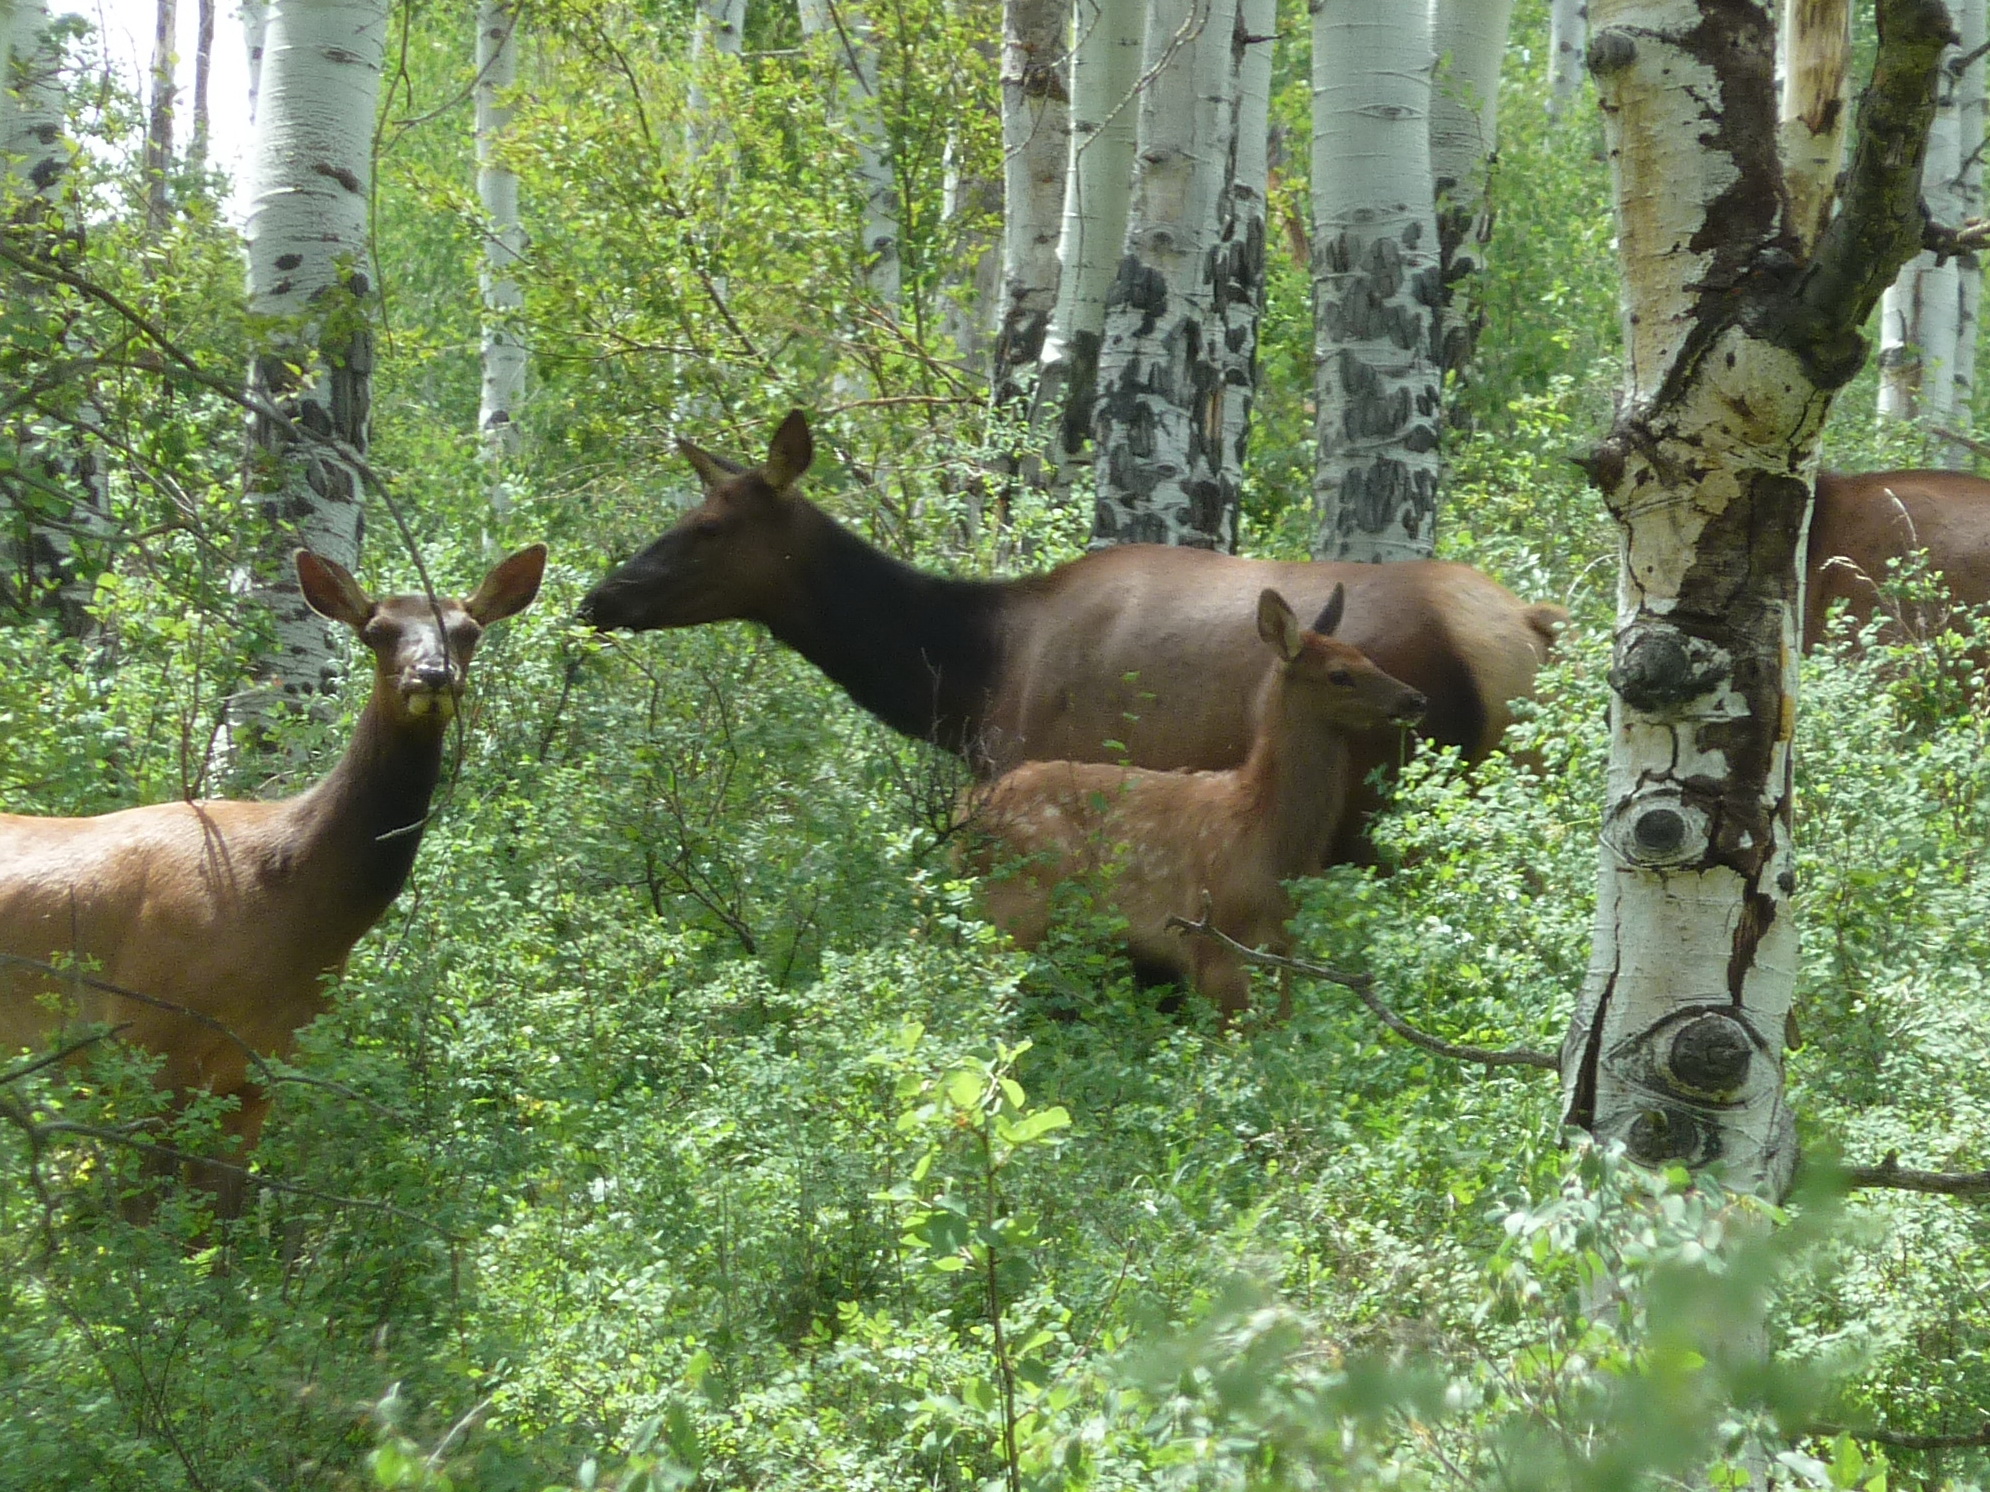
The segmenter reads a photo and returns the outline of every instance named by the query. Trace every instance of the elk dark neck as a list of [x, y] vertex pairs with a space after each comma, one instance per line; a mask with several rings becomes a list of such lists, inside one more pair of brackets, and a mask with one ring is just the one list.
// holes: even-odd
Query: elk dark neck
[[[1349, 793], [1350, 753], [1346, 733], [1336, 728], [1323, 729], [1317, 721], [1288, 719], [1272, 730], [1259, 730], [1241, 774], [1256, 808], [1255, 818], [1270, 839], [1270, 858], [1281, 879], [1316, 873], [1339, 828]], [[1273, 693], [1260, 707], [1280, 708], [1283, 697]]]
[[329, 775], [295, 802], [304, 816], [309, 858], [326, 866], [327, 921], [358, 921], [361, 932], [379, 918], [404, 888], [422, 840], [428, 809], [439, 778], [447, 723], [436, 715], [408, 724], [395, 724], [377, 688], [343, 756]]
[[812, 509], [810, 533], [806, 534], [802, 584], [780, 612], [766, 619], [775, 637], [800, 653], [848, 693], [855, 702], [901, 733], [963, 754], [978, 737], [990, 704], [1000, 660], [998, 629], [1005, 583], [963, 580], [924, 573], [885, 554]]

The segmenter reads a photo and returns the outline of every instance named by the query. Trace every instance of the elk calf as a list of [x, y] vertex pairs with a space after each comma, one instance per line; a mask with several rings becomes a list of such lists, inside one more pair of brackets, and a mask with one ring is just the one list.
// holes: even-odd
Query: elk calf
[[[0, 1051], [37, 1043], [73, 1022], [122, 1023], [126, 1039], [163, 1056], [162, 1083], [240, 1097], [225, 1126], [249, 1148], [260, 1134], [269, 1100], [251, 1077], [251, 1054], [287, 1054], [297, 1030], [326, 1009], [325, 979], [341, 972], [351, 949], [395, 900], [411, 871], [440, 769], [445, 738], [483, 628], [525, 609], [538, 593], [546, 547], [534, 544], [499, 563], [466, 601], [404, 594], [372, 601], [342, 566], [300, 549], [294, 559], [305, 600], [321, 615], [351, 627], [375, 656], [372, 694], [345, 752], [331, 774], [300, 796], [273, 802], [215, 800], [161, 804], [80, 819], [0, 815], [0, 952], [25, 960], [70, 962], [90, 980], [150, 997], [154, 1005], [0, 959]], [[223, 1213], [240, 1211], [241, 1176], [233, 1170], [211, 1183]]]
[[1136, 963], [1164, 970], [1211, 998], [1226, 1021], [1249, 1007], [1249, 971], [1233, 952], [1210, 939], [1185, 937], [1167, 926], [1170, 916], [1200, 917], [1207, 899], [1214, 926], [1241, 944], [1289, 951], [1286, 925], [1292, 910], [1282, 882], [1317, 870], [1341, 823], [1351, 784], [1348, 734], [1420, 719], [1428, 703], [1423, 695], [1377, 667], [1359, 649], [1334, 639], [1346, 596], [1338, 586], [1310, 631], [1301, 628], [1287, 602], [1273, 589], [1260, 593], [1256, 631], [1278, 657], [1257, 694], [1254, 732], [1244, 765], [1224, 771], [1168, 772], [1068, 761], [1025, 763], [969, 797], [986, 839], [973, 854], [990, 918], [1028, 949], [1045, 937], [1056, 885], [1109, 867], [1109, 900], [1127, 918], [1127, 946]]

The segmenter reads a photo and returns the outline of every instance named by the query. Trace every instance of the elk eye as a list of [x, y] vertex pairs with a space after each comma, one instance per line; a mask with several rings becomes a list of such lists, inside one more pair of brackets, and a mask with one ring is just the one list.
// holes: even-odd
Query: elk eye
[[1346, 687], [1351, 685], [1353, 681], [1352, 675], [1346, 669], [1335, 669], [1330, 672], [1328, 676], [1330, 682], [1338, 687]]

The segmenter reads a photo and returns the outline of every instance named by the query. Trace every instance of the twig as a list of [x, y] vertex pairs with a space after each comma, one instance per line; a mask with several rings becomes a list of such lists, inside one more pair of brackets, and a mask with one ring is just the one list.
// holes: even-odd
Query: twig
[[101, 1031], [94, 1032], [65, 1045], [53, 1052], [0, 1075], [0, 1086], [13, 1083], [44, 1069], [58, 1064], [77, 1052], [100, 1041], [117, 1036], [130, 1028], [133, 1022], [124, 1022]]
[[1262, 967], [1277, 969], [1340, 985], [1354, 993], [1386, 1026], [1411, 1044], [1449, 1059], [1495, 1067], [1530, 1067], [1558, 1073], [1561, 1065], [1555, 1056], [1525, 1048], [1491, 1049], [1448, 1042], [1413, 1026], [1375, 996], [1373, 976], [1339, 970], [1250, 948], [1225, 934], [1212, 924], [1206, 897], [1204, 915], [1198, 922], [1178, 916], [1168, 918], [1168, 927], [1215, 939], [1244, 962]]
[[1954, 1449], [1990, 1446], [1990, 1421], [1974, 1431], [1943, 1434], [1918, 1434], [1880, 1428], [1825, 1424], [1810, 1427], [1805, 1433], [1821, 1437], [1834, 1437], [1842, 1435], [1905, 1449], [1920, 1450]]
[[117, 1129], [70, 1120], [36, 1122], [28, 1114], [11, 1112], [13, 1106], [5, 1106], [0, 1111], [36, 1139], [52, 1135], [76, 1135], [119, 1144], [153, 1157], [179, 1164], [218, 1169], [242, 1178], [247, 1185], [345, 1207], [361, 1208], [413, 1222], [459, 1244], [467, 1240], [426, 1217], [386, 1202], [344, 1195], [280, 1180], [251, 1170], [246, 1166], [184, 1151], [176, 1147], [139, 1139]]
[[1927, 427], [1931, 433], [1941, 438], [1962, 446], [1979, 456], [1990, 457], [1990, 444], [1968, 436], [1944, 426], [1931, 424]]
[[[212, 1016], [181, 1003], [130, 989], [75, 969], [0, 950], [0, 967], [16, 967], [40, 973], [69, 985], [87, 988], [185, 1017], [217, 1033], [242, 1051], [248, 1063], [256, 1069], [259, 1081], [269, 1088], [283, 1083], [322, 1088], [358, 1102], [403, 1127], [411, 1125], [409, 1117], [367, 1095], [335, 1081], [297, 1073], [278, 1073], [271, 1068], [267, 1058], [225, 1023]], [[75, 1049], [124, 1030], [126, 1023], [81, 1041]], [[50, 1059], [37, 1059], [37, 1066], [69, 1054], [69, 1048]], [[30, 1068], [9, 1076], [7, 1082], [34, 1069]]]
[[1850, 1188], [1887, 1188], [1931, 1194], [1967, 1197], [1990, 1195], [1990, 1170], [1965, 1173], [1927, 1171], [1900, 1167], [1897, 1151], [1890, 1151], [1878, 1166], [1844, 1167], [1841, 1174]]

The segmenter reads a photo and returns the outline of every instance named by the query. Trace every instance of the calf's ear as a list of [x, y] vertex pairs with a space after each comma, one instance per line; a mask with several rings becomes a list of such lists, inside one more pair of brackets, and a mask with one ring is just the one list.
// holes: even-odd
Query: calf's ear
[[1298, 656], [1302, 646], [1301, 628], [1290, 606], [1277, 591], [1267, 588], [1261, 592], [1258, 604], [1257, 625], [1260, 637], [1286, 662]]

